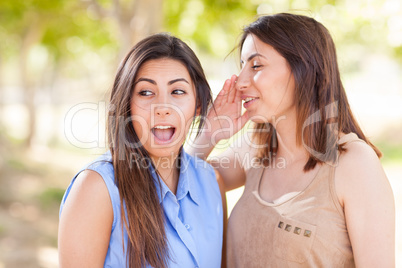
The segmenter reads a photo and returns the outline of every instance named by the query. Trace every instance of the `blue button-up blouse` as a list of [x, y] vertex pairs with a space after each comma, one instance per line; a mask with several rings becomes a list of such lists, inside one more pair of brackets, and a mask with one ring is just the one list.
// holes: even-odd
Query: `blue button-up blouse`
[[[158, 194], [165, 216], [165, 230], [169, 247], [169, 267], [203, 267], [207, 268], [220, 267], [221, 261], [223, 230], [223, 212], [220, 191], [213, 168], [206, 162], [188, 154], [182, 149], [180, 171], [176, 194], [175, 196], [161, 179], [161, 189], [159, 186], [157, 174], [151, 169], [158, 190]], [[109, 151], [85, 168], [93, 170], [101, 175], [107, 187], [112, 203], [114, 216], [108, 251], [105, 260], [104, 267], [126, 267], [127, 233], [124, 229], [124, 252], [122, 237], [120, 210], [120, 201], [119, 192], [114, 180], [114, 171]], [[64, 195], [60, 209], [60, 214], [66, 199], [78, 173], [77, 173]]]

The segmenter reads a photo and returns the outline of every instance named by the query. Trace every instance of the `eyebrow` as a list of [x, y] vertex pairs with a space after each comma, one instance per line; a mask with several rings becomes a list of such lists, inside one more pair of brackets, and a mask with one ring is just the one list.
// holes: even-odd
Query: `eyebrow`
[[[134, 83], [136, 84], [143, 81], [144, 82], [148, 82], [152, 84], [157, 85], [156, 81], [153, 80], [148, 78], [140, 78]], [[186, 79], [182, 78], [178, 78], [173, 80], [172, 80], [167, 83], [169, 85], [171, 85], [177, 82], [181, 82], [182, 81], [187, 83], [188, 85], [189, 83]]]
[[177, 82], [182, 82], [180, 81], [185, 82], [188, 84], [190, 83], [185, 79], [183, 78], [177, 78], [179, 79], [175, 79], [168, 82], [168, 85], [171, 85]]
[[[248, 57], [247, 61], [251, 61], [251, 60], [256, 57], [260, 57], [267, 58], [265, 56], [259, 53], [254, 53]], [[242, 63], [245, 61], [241, 60], [241, 64]]]
[[146, 78], [140, 78], [134, 83], [136, 84], [143, 81], [146, 82], [148, 82], [152, 84], [156, 85], [156, 82], [154, 80]]

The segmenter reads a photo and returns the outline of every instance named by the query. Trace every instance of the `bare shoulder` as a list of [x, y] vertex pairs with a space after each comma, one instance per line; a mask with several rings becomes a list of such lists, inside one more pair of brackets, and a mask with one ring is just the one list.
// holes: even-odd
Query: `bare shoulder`
[[[380, 161], [375, 152], [369, 145], [361, 141], [356, 141], [345, 144], [346, 153], [345, 151], [340, 155], [338, 164], [335, 173], [335, 179], [336, 189], [341, 202], [348, 196], [356, 194], [358, 192], [362, 194], [363, 189], [367, 190], [366, 193], [369, 193], [377, 187], [384, 185], [389, 185], [389, 183]], [[373, 188], [370, 190], [367, 188]]]
[[58, 240], [60, 267], [73, 267], [102, 266], [104, 262], [109, 242], [113, 221], [113, 209], [106, 185], [102, 178], [97, 172], [89, 170], [85, 170], [78, 175], [69, 193], [60, 216]]
[[65, 202], [61, 216], [61, 221], [74, 221], [79, 218], [84, 218], [89, 222], [102, 220], [100, 221], [111, 225], [113, 221], [113, 207], [106, 184], [100, 174], [92, 170], [84, 170], [77, 176]]
[[92, 170], [84, 170], [77, 176], [66, 201], [66, 204], [70, 200], [79, 199], [87, 199], [88, 202], [94, 201], [98, 202], [105, 198], [104, 202], [105, 201], [110, 201], [109, 194], [105, 183], [103, 179], [100, 174]]
[[394, 267], [395, 241], [395, 204], [392, 190], [381, 164], [376, 154], [372, 148], [364, 142], [359, 141], [355, 141], [344, 145], [347, 151], [341, 154], [338, 165], [335, 172], [335, 187], [338, 197], [340, 203], [343, 208], [349, 236], [353, 250], [354, 259], [357, 267]]
[[344, 145], [346, 151], [341, 153], [339, 158], [339, 162], [338, 169], [342, 170], [348, 167], [354, 166], [356, 168], [352, 169], [359, 172], [363, 172], [368, 169], [368, 165], [373, 168], [377, 168], [382, 167], [378, 157], [373, 149], [369, 145], [364, 142], [360, 141], [353, 141], [355, 142], [350, 142]]
[[107, 220], [104, 222], [112, 222], [113, 218], [113, 210], [106, 184], [100, 174], [91, 170], [85, 170], [78, 175], [73, 184], [63, 207], [63, 210], [61, 216], [61, 222], [68, 221], [74, 221], [79, 218], [86, 218], [89, 222], [93, 219], [100, 219]]

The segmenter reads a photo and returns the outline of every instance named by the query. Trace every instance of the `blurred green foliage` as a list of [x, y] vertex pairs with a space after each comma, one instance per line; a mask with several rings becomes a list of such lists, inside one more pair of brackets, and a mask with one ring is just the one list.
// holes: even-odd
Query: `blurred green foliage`
[[[26, 159], [21, 157], [20, 155], [16, 155], [12, 154], [13, 155], [8, 155], [5, 160], [6, 161], [6, 165], [11, 169], [17, 172], [29, 173], [30, 174], [37, 176], [45, 176], [47, 173], [47, 169], [45, 164], [34, 163], [26, 161]], [[18, 151], [21, 149], [13, 145], [15, 151], [16, 150]]]
[[[356, 43], [361, 44], [359, 53], [348, 53], [352, 57], [370, 51], [386, 50], [398, 59], [402, 61], [402, 45], [396, 35], [400, 34], [400, 17], [402, 11], [398, 0], [355, 1], [315, 0], [289, 0], [275, 1], [253, 0], [249, 1], [235, 0], [164, 0], [163, 5], [164, 16], [162, 28], [185, 39], [189, 38], [202, 50], [220, 57], [225, 56], [235, 45], [242, 27], [254, 20], [257, 15], [270, 13], [291, 11], [313, 16], [324, 23], [331, 30], [338, 45], [342, 47], [351, 45]], [[86, 50], [98, 50], [105, 46], [109, 46], [117, 52], [119, 43], [116, 33], [116, 22], [109, 18], [100, 18], [94, 11], [92, 3], [96, 2], [103, 7], [110, 7], [113, 1], [101, 0], [66, 1], [62, 0], [26, 0], [22, 1], [8, 0], [1, 0], [0, 5], [0, 37], [2, 41], [0, 47], [3, 56], [12, 57], [17, 54], [25, 36], [31, 31], [35, 30], [39, 36], [38, 43], [46, 48], [56, 59], [69, 58], [80, 55], [70, 47], [82, 45]]]
[[57, 188], [48, 188], [39, 194], [38, 199], [40, 202], [41, 207], [41, 211], [47, 211], [53, 209], [53, 211], [59, 207], [65, 191], [65, 189]]
[[235, 45], [235, 39], [240, 33], [242, 26], [249, 22], [256, 14], [257, 5], [253, 4], [249, 1], [234, 0], [228, 1], [221, 0], [215, 1], [211, 0], [195, 1], [182, 1], [166, 0], [164, 3], [165, 27], [174, 34], [181, 36], [183, 38], [192, 38], [201, 50], [207, 51], [220, 57], [224, 57]]
[[[113, 75], [117, 64], [126, 52], [121, 50], [127, 42], [123, 37], [127, 33], [120, 28], [135, 28], [138, 23], [134, 18], [130, 20], [118, 20], [119, 16], [127, 16], [133, 3], [145, 2], [147, 0], [26, 0], [22, 1], [2, 0], [0, 6], [0, 71], [8, 73], [0, 78], [0, 99], [2, 88], [6, 83], [22, 87], [26, 85], [24, 96], [28, 96], [25, 105], [30, 104], [32, 108], [36, 93], [28, 94], [32, 91], [47, 91], [44, 95], [50, 96], [52, 104], [63, 103], [65, 96], [70, 97], [72, 89], [65, 87], [66, 81], [89, 80], [89, 85], [82, 89], [88, 92], [95, 87], [103, 90], [110, 85], [97, 84], [103, 74]], [[402, 5], [400, 0], [372, 0], [364, 1], [342, 0], [252, 0], [248, 1], [236, 0], [162, 0], [163, 20], [156, 15], [150, 18], [160, 23], [160, 29], [175, 34], [190, 44], [199, 55], [205, 55], [222, 60], [235, 48], [243, 27], [253, 21], [258, 15], [282, 12], [293, 12], [314, 17], [329, 29], [337, 46], [339, 62], [342, 74], [348, 75], [361, 71], [370, 55], [379, 54], [384, 55], [402, 64]], [[145, 25], [153, 23], [149, 20], [140, 22]], [[120, 10], [116, 10], [116, 3], [120, 4]], [[35, 109], [31, 109], [29, 115], [33, 114]], [[128, 21], [122, 27], [122, 21]]]
[[318, 0], [293, 0], [271, 1], [255, 0], [249, 1], [231, 0], [227, 1], [221, 0], [216, 1], [210, 0], [168, 0], [164, 1], [165, 27], [170, 31], [182, 37], [193, 39], [199, 48], [222, 58], [235, 47], [237, 39], [243, 26], [251, 22], [260, 14], [270, 14], [280, 12], [293, 12], [313, 17], [322, 22], [331, 32], [337, 45], [347, 64], [345, 71], [353, 71], [358, 69], [363, 55], [370, 53], [387, 53], [402, 61], [402, 39], [397, 36], [402, 35], [401, 22], [402, 8], [399, 0], [354, 1]]
[[396, 144], [384, 141], [383, 141], [376, 144], [383, 154], [383, 156], [381, 159], [382, 163], [387, 164], [394, 164], [398, 163], [401, 164], [402, 162], [402, 144]]
[[35, 43], [45, 47], [48, 53], [52, 55], [57, 60], [74, 56], [68, 48], [68, 38], [79, 37], [88, 49], [98, 49], [104, 45], [115, 42], [107, 25], [99, 25], [98, 21], [90, 16], [86, 6], [81, 1], [47, 0], [27, 0], [21, 1], [5, 0], [0, 2], [0, 38], [4, 41], [0, 47], [2, 54], [8, 57], [17, 57], [24, 40], [30, 35], [37, 40]]

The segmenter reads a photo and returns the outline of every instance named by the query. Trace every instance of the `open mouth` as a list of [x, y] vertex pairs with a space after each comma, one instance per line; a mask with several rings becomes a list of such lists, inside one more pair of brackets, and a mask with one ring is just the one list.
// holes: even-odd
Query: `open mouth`
[[176, 130], [176, 128], [172, 126], [161, 125], [157, 125], [151, 129], [151, 131], [155, 137], [156, 144], [157, 143], [162, 144], [171, 142]]
[[243, 107], [246, 108], [247, 108], [253, 103], [257, 100], [259, 99], [256, 97], [255, 98], [251, 97], [248, 97], [244, 99], [244, 102]]

